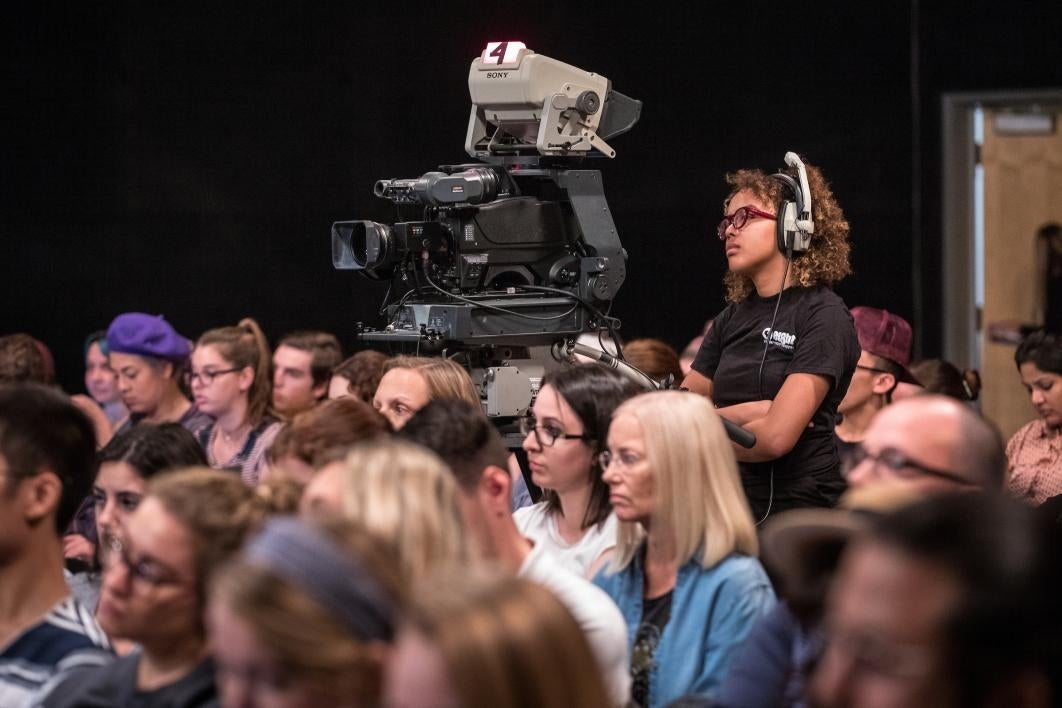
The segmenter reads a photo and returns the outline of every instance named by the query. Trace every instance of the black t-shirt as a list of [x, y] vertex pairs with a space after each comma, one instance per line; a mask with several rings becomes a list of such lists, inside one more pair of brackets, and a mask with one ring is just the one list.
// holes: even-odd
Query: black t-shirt
[[760, 378], [759, 370], [777, 297], [762, 298], [754, 293], [745, 301], [730, 304], [716, 318], [691, 367], [713, 381], [713, 401], [719, 408], [750, 401], [773, 399], [789, 374], [804, 373], [825, 376], [830, 382], [830, 389], [792, 450], [774, 461], [740, 464], [743, 480], [755, 481], [768, 478], [772, 467], [775, 481], [807, 476], [838, 476], [839, 461], [833, 432], [837, 407], [847, 391], [860, 351], [852, 317], [844, 302], [829, 287], [792, 287], [784, 290]]
[[670, 618], [673, 592], [672, 590], [661, 596], [644, 600], [642, 617], [636, 633], [631, 655], [632, 695], [633, 703], [638, 707], [648, 706], [650, 697], [650, 675], [654, 662], [654, 655], [664, 629]]

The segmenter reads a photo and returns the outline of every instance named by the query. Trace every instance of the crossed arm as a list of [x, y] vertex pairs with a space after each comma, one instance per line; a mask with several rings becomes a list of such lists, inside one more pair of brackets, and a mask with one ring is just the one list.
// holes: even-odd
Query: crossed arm
[[[745, 428], [756, 436], [756, 445], [749, 449], [733, 445], [737, 461], [760, 462], [776, 459], [792, 450], [803, 431], [810, 425], [812, 417], [829, 392], [830, 380], [821, 374], [795, 373], [787, 376], [774, 399], [747, 402], [717, 409], [721, 416]], [[713, 380], [692, 370], [683, 381], [684, 387], [711, 398], [713, 393]]]

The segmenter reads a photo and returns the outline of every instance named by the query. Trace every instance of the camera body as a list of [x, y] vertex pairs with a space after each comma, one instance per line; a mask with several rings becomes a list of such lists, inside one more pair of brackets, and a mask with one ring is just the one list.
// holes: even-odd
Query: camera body
[[561, 346], [583, 333], [615, 328], [616, 320], [605, 314], [626, 278], [626, 256], [604, 194], [600, 171], [578, 168], [590, 154], [612, 158], [616, 153], [604, 140], [629, 130], [640, 117], [641, 103], [612, 90], [608, 79], [530, 52], [520, 42], [490, 43], [470, 68], [469, 87], [473, 101], [465, 147], [475, 164], [444, 165], [417, 178], [378, 180], [373, 193], [403, 208], [420, 208], [419, 219], [388, 224], [364, 220], [335, 222], [331, 232], [333, 266], [379, 280], [390, 280], [398, 299], [384, 303], [388, 322], [381, 330], [359, 326], [359, 340], [389, 348], [463, 356], [484, 396], [489, 416], [520, 415], [532, 401], [543, 371], [559, 358]]
[[571, 246], [582, 239], [572, 212], [559, 201], [546, 195], [524, 194], [511, 189], [502, 192], [476, 193], [474, 199], [491, 201], [480, 205], [470, 202], [444, 203], [430, 191], [413, 192], [414, 187], [428, 183], [450, 195], [457, 189], [467, 196], [466, 183], [481, 187], [482, 182], [465, 179], [463, 173], [482, 172], [501, 175], [506, 185], [515, 181], [505, 171], [473, 166], [443, 167], [416, 180], [389, 180], [377, 182], [376, 194], [401, 204], [422, 201], [431, 220], [400, 222], [391, 226], [367, 221], [339, 222], [333, 226], [333, 260], [335, 268], [359, 270], [372, 277], [391, 278], [400, 273], [416, 280], [416, 270], [428, 265], [430, 278], [445, 289], [454, 289], [464, 294], [524, 285], [550, 285], [564, 288], [575, 282], [571, 261], [573, 255]]

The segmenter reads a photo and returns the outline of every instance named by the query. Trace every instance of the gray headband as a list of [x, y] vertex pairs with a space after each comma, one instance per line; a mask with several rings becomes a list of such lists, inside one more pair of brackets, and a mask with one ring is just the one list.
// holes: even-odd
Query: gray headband
[[246, 549], [245, 560], [271, 571], [304, 591], [341, 621], [357, 639], [390, 641], [393, 636], [393, 603], [379, 585], [351, 555], [341, 549], [330, 539], [308, 525], [293, 518], [278, 518], [269, 522], [261, 533], [251, 540]]

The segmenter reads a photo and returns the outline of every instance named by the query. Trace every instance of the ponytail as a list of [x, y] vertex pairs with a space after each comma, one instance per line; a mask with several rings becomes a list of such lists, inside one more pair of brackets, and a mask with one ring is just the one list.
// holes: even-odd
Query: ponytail
[[248, 420], [255, 426], [266, 414], [271, 403], [272, 390], [271, 361], [271, 351], [267, 340], [258, 323], [252, 318], [243, 318], [237, 326], [252, 336], [257, 353], [254, 379], [248, 393]]
[[204, 333], [197, 342], [196, 347], [208, 345], [215, 346], [222, 357], [235, 368], [251, 367], [254, 372], [254, 378], [247, 394], [248, 398], [247, 421], [254, 427], [264, 418], [269, 409], [272, 394], [271, 353], [268, 342], [258, 323], [253, 318], [243, 318], [238, 325], [213, 329]]

